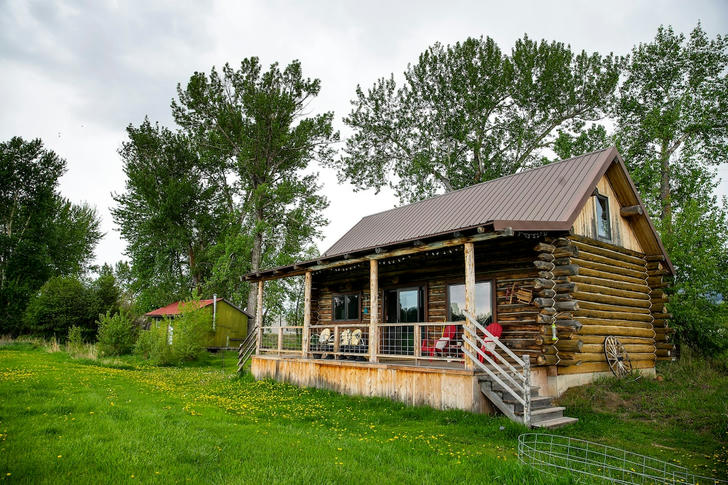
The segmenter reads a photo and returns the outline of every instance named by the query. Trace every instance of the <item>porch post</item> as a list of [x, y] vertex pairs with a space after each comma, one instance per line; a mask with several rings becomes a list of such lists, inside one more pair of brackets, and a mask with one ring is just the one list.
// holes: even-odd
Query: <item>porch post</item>
[[369, 362], [377, 362], [378, 358], [377, 357], [379, 341], [378, 334], [379, 301], [378, 298], [379, 294], [378, 279], [378, 260], [374, 259], [370, 259], [370, 312], [369, 335], [368, 341], [369, 351]]
[[256, 340], [256, 355], [260, 355], [261, 341], [262, 336], [263, 294], [264, 283], [262, 279], [258, 281], [257, 296], [256, 313], [255, 320], [255, 324], [258, 328]]
[[303, 324], [302, 347], [302, 356], [306, 359], [309, 349], [309, 342], [311, 318], [311, 298], [312, 276], [312, 272], [306, 270], [304, 282], [304, 311]]
[[[464, 244], [465, 268], [465, 310], [474, 317], [476, 313], [475, 304], [475, 275], [474, 252], [474, 247], [472, 242], [468, 242]], [[473, 369], [474, 365], [467, 356], [465, 359], [465, 369]], [[467, 343], [463, 343], [464, 349], [475, 356], [475, 349], [472, 349]], [[463, 323], [475, 332], [475, 328], [467, 318]]]

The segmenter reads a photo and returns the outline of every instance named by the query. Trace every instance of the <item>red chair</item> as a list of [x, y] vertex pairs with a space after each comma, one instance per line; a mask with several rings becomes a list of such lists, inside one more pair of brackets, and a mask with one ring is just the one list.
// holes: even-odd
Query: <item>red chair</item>
[[445, 353], [449, 348], [451, 344], [454, 340], [457, 332], [457, 327], [454, 325], [446, 325], [443, 331], [443, 335], [431, 346], [427, 345], [429, 339], [423, 339], [421, 347], [422, 355], [427, 355], [434, 357], [436, 353]]
[[[495, 355], [491, 352], [495, 349], [496, 345], [495, 341], [489, 337], [485, 336], [483, 339], [484, 343], [481, 348], [482, 352], [494, 358], [495, 360]], [[495, 337], [496, 340], [500, 338], [502, 334], [502, 326], [495, 321], [486, 327], [486, 330]], [[484, 363], [485, 359], [483, 355], [479, 354], [478, 356], [481, 363]]]

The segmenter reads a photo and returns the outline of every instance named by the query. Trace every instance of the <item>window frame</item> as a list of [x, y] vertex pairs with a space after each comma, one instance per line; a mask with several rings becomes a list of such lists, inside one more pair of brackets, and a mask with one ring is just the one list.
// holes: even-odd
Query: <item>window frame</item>
[[[491, 286], [491, 299], [492, 321], [497, 323], [497, 293], [496, 278], [476, 278], [475, 284], [486, 282], [489, 282]], [[445, 281], [445, 299], [447, 314], [447, 322], [453, 322], [452, 318], [450, 302], [450, 296], [449, 287], [452, 285], [464, 285], [465, 283], [464, 279], [452, 279]]]
[[[610, 205], [608, 196], [598, 193], [593, 194], [595, 198], [594, 205], [595, 235], [597, 240], [609, 242], [613, 241], [613, 231], [611, 219]], [[600, 230], [601, 222], [599, 216], [600, 201], [604, 201], [606, 207], [607, 225], [608, 234], [605, 236], [600, 234]]]
[[[362, 322], [362, 300], [363, 300], [361, 291], [353, 291], [351, 292], [342, 292], [332, 293], [331, 298], [331, 322]], [[358, 298], [357, 313], [358, 317], [354, 319], [336, 319], [335, 308], [335, 301], [336, 297], [342, 297], [351, 296], [355, 294]], [[349, 306], [345, 306], [345, 314], [348, 314], [347, 310]]]

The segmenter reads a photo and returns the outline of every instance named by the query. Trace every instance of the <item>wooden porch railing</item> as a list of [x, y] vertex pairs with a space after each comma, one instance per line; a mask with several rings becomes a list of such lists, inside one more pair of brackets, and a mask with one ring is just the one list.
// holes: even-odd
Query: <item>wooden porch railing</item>
[[[531, 418], [531, 384], [530, 359], [528, 355], [524, 355], [522, 359], [515, 354], [476, 320], [470, 313], [464, 312], [469, 324], [464, 326], [465, 334], [462, 338], [475, 353], [463, 348], [463, 351], [475, 368], [483, 371], [506, 392], [523, 406], [523, 422], [526, 426], [530, 426]], [[487, 346], [484, 338], [480, 336], [478, 332], [488, 339], [491, 347], [486, 354], [482, 349]], [[499, 349], [514, 362], [515, 366], [510, 363], [508, 359], [499, 354], [497, 349]], [[508, 416], [516, 421], [516, 416]]]

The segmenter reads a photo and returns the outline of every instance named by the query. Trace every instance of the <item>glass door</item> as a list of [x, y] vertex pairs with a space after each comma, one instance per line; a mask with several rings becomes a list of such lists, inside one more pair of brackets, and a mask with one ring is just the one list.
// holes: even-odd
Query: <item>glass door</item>
[[[400, 323], [404, 324], [422, 322], [424, 318], [424, 293], [421, 287], [388, 290], [385, 294], [386, 318], [386, 323]], [[382, 334], [382, 353], [394, 355], [414, 355], [414, 325], [391, 325], [384, 328]]]

